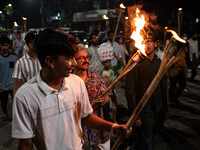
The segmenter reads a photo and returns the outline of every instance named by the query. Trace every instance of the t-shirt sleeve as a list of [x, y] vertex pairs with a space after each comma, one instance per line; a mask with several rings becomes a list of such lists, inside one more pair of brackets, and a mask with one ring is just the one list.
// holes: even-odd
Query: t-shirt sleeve
[[20, 62], [18, 60], [15, 65], [15, 67], [13, 73], [12, 78], [16, 79], [17, 78], [18, 79], [22, 79], [22, 75]]
[[34, 137], [34, 133], [32, 123], [31, 116], [27, 106], [25, 102], [21, 99], [24, 99], [18, 96], [16, 94], [14, 99], [13, 106], [13, 113], [12, 130], [12, 137], [15, 138], [22, 139], [26, 139]]

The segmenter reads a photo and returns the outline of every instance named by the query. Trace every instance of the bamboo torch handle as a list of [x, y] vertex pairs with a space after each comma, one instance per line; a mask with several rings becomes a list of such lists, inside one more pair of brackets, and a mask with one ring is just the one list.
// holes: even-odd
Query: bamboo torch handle
[[112, 45], [113, 47], [113, 43], [114, 43], [117, 32], [120, 20], [121, 19], [122, 9], [120, 9], [120, 11], [117, 22], [114, 34], [112, 41]]
[[122, 72], [114, 81], [100, 96], [91, 104], [92, 106], [97, 102], [101, 99], [99, 98], [102, 98], [115, 84], [127, 73], [132, 69], [133, 69], [133, 67], [138, 63], [134, 62], [133, 58], [138, 56], [137, 60], [138, 59], [139, 61], [140, 57], [139, 55], [140, 55], [138, 51], [132, 56], [132, 57], [129, 61], [128, 63]]
[[[127, 128], [130, 128], [133, 124], [139, 115], [143, 108], [147, 102], [150, 96], [151, 96], [158, 84], [164, 74], [162, 74], [162, 70], [161, 72], [159, 68], [158, 72], [154, 78], [150, 85], [145, 93], [137, 106], [131, 116], [126, 124]], [[121, 138], [119, 137], [118, 137], [111, 150], [117, 150], [117, 149], [119, 146], [121, 142]]]

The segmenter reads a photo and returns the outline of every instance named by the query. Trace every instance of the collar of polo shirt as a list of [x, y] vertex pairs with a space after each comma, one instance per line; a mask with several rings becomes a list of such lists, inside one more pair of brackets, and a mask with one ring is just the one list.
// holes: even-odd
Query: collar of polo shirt
[[[47, 95], [53, 92], [57, 93], [58, 92], [58, 90], [52, 88], [45, 83], [42, 79], [40, 73], [38, 73], [37, 77], [37, 81], [40, 89], [42, 90], [45, 95]], [[63, 79], [63, 81], [61, 89], [59, 90], [60, 91], [67, 90], [69, 87], [69, 80], [67, 77]]]

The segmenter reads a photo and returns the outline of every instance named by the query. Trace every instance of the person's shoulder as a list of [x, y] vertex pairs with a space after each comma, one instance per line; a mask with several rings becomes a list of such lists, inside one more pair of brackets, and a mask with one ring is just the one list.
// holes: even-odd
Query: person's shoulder
[[74, 74], [70, 74], [70, 76], [66, 78], [68, 78], [72, 80], [81, 80], [81, 79], [78, 75]]
[[12, 52], [9, 54], [15, 57], [16, 55], [16, 57], [18, 56], [14, 53]]
[[37, 80], [37, 76], [34, 77], [30, 80], [23, 84], [17, 91], [15, 95], [15, 96], [20, 98], [25, 96], [31, 93], [32, 93], [33, 89], [36, 89], [34, 88], [38, 85], [36, 85]]
[[70, 74], [70, 76], [65, 78], [68, 80], [69, 80], [70, 83], [77, 84], [82, 84], [83, 82], [83, 81], [79, 76], [74, 74]]
[[119, 46], [118, 42], [113, 42], [113, 46]]

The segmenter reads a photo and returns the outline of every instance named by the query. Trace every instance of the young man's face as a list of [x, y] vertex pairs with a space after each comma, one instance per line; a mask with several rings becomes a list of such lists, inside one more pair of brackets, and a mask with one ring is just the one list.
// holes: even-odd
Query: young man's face
[[1, 51], [4, 52], [9, 50], [9, 43], [2, 43], [4, 44], [0, 44]]
[[91, 40], [92, 44], [97, 45], [98, 45], [98, 37], [96, 35], [92, 35], [92, 39]]
[[70, 56], [60, 55], [57, 59], [53, 59], [54, 63], [53, 64], [54, 68], [53, 68], [55, 73], [59, 75], [61, 77], [69, 77], [77, 63], [76, 64], [76, 59], [75, 61], [74, 57]]
[[156, 46], [157, 48], [157, 43], [155, 42], [151, 39], [147, 39], [146, 41], [145, 39], [145, 52], [147, 56], [152, 54], [154, 52], [155, 48]]
[[110, 42], [111, 40], [112, 42], [114, 35], [114, 33], [110, 33], [108, 37]]
[[89, 59], [88, 54], [86, 50], [82, 50], [78, 52], [75, 56], [75, 58], [77, 62], [77, 66], [76, 67], [80, 69], [85, 69], [85, 70], [89, 68]]

